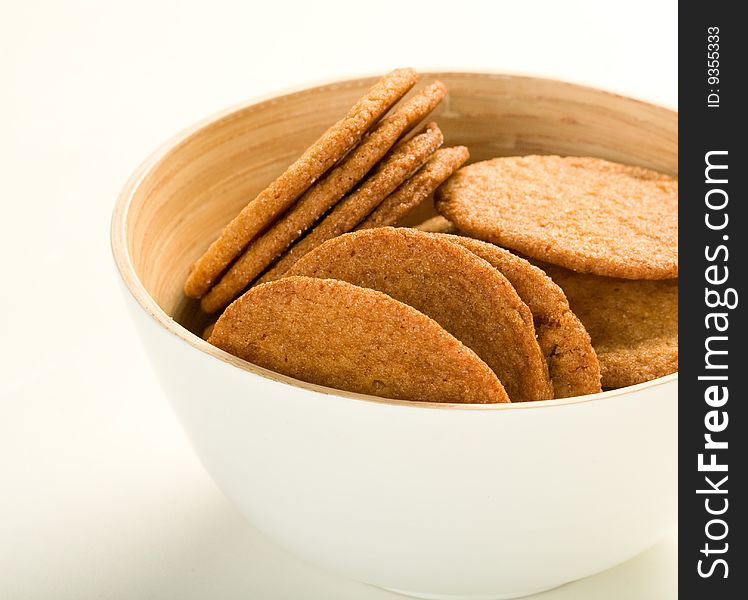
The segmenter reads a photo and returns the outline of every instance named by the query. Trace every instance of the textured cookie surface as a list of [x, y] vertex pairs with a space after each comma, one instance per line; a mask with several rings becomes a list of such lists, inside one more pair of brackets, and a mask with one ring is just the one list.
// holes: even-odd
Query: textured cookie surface
[[414, 208], [425, 200], [469, 158], [469, 151], [464, 145], [437, 150], [420, 170], [383, 201], [356, 229], [357, 230], [394, 225]]
[[333, 210], [302, 239], [290, 248], [258, 281], [262, 283], [282, 277], [297, 260], [324, 242], [353, 229], [390, 194], [394, 191], [428, 160], [429, 156], [443, 143], [443, 134], [435, 123], [429, 123], [420, 134], [396, 146], [359, 188], [338, 203]]
[[600, 366], [587, 331], [571, 310], [564, 292], [539, 268], [506, 250], [489, 243], [461, 236], [436, 233], [432, 234], [458, 243], [485, 260], [500, 271], [514, 287], [520, 297], [527, 305], [532, 313], [539, 345], [546, 359], [554, 389], [554, 398], [564, 398], [601, 392], [601, 381]]
[[475, 354], [431, 319], [414, 309], [382, 293], [340, 281], [315, 279], [304, 277], [289, 277], [278, 281], [254, 287], [229, 306], [216, 323], [209, 341], [220, 348], [252, 363], [301, 380], [340, 389], [397, 399], [432, 402], [478, 403], [507, 402], [508, 398], [495, 374]]
[[196, 262], [185, 284], [184, 291], [187, 296], [198, 298], [207, 292], [230, 262], [238, 256], [249, 242], [287, 208], [324, 173], [347, 153], [378, 120], [392, 106], [415, 84], [418, 75], [411, 69], [400, 69], [391, 72], [376, 83], [349, 111], [344, 117], [329, 129], [274, 181], [247, 205], [224, 229], [219, 236]]
[[600, 363], [603, 388], [617, 388], [640, 383], [675, 372], [678, 368], [678, 280], [638, 281], [582, 274], [544, 264], [546, 271], [564, 291], [574, 312], [585, 326], [590, 335]]
[[675, 178], [653, 171], [586, 157], [526, 156], [493, 159], [467, 166], [456, 173], [437, 191], [436, 209], [460, 230], [474, 237], [495, 243], [533, 258], [581, 272], [631, 279], [664, 279], [677, 277], [677, 206], [678, 184]]
[[411, 306], [432, 318], [477, 354], [495, 372], [512, 402], [552, 399], [553, 393], [547, 365], [536, 340], [531, 313], [504, 276], [487, 262], [461, 246], [448, 240], [410, 229], [386, 227], [359, 231], [330, 240], [302, 258], [288, 271], [288, 275], [299, 275], [343, 280], [359, 286], [375, 289]]

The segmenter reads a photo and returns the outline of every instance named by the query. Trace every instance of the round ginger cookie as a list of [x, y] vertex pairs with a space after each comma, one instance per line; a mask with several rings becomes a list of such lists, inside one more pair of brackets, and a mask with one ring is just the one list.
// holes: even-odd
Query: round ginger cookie
[[583, 325], [570, 309], [569, 303], [562, 289], [538, 267], [502, 248], [490, 243], [461, 236], [437, 233], [432, 234], [459, 244], [488, 262], [503, 274], [532, 313], [538, 342], [548, 364], [550, 377], [553, 384], [555, 398], [565, 398], [601, 392], [601, 377], [600, 366], [589, 335]]
[[342, 119], [332, 126], [274, 181], [245, 206], [242, 210], [223, 230], [219, 236], [196, 261], [185, 283], [184, 292], [188, 297], [199, 298], [207, 292], [225, 269], [257, 234], [270, 224], [321, 176], [351, 150], [374, 124], [415, 85], [418, 77], [413, 69], [398, 69], [389, 73], [376, 82]]
[[345, 282], [304, 277], [289, 277], [271, 283], [255, 286], [229, 306], [216, 323], [209, 341], [221, 349], [262, 367], [308, 382], [350, 391], [397, 399], [428, 402], [493, 403], [509, 401], [499, 380], [484, 362], [434, 321], [413, 308], [377, 291], [358, 287]]
[[542, 265], [545, 270], [564, 291], [574, 312], [582, 322], [590, 335], [600, 363], [603, 388], [617, 388], [637, 384], [676, 372], [678, 367], [678, 280], [631, 280], [582, 274], [550, 265]]
[[458, 171], [436, 192], [436, 209], [460, 230], [474, 237], [517, 251], [529, 257], [580, 272], [629, 279], [666, 279], [678, 277], [677, 201], [678, 193], [677, 179], [651, 170], [619, 164], [591, 157], [524, 156], [498, 158], [472, 164]]
[[488, 263], [463, 247], [450, 241], [410, 229], [386, 227], [364, 230], [340, 236], [326, 242], [299, 260], [286, 274], [341, 280], [363, 287], [375, 289], [411, 306], [430, 317], [472, 350], [496, 373], [512, 402], [543, 400], [553, 398], [553, 389], [548, 373], [548, 367], [535, 337], [532, 315], [505, 277]]

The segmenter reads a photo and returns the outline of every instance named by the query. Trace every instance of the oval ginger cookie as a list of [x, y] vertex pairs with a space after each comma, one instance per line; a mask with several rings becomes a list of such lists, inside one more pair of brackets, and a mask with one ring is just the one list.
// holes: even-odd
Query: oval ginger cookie
[[[402, 183], [410, 174], [421, 166], [443, 141], [443, 136], [436, 123], [429, 123], [421, 133], [406, 141], [399, 143], [360, 186], [336, 205], [327, 216], [289, 249], [256, 283], [265, 283], [280, 278], [299, 258], [328, 239], [349, 231], [356, 225], [385, 197]], [[246, 284], [239, 268], [235, 274], [232, 268], [201, 300], [201, 307], [205, 313], [214, 313], [228, 305], [233, 299], [239, 295]]]
[[550, 399], [554, 396], [547, 365], [536, 340], [531, 313], [504, 276], [484, 260], [457, 244], [422, 232], [404, 228], [384, 227], [351, 233], [329, 240], [297, 261], [287, 274], [343, 280], [358, 286], [375, 289], [411, 306], [429, 316], [477, 354], [496, 373], [512, 402]]
[[297, 277], [288, 278], [254, 287], [229, 306], [216, 323], [209, 341], [216, 346], [249, 362], [304, 381], [345, 390], [396, 399], [431, 402], [482, 403], [508, 402], [508, 398], [495, 374], [474, 353], [427, 316], [385, 294], [339, 281]]
[[590, 335], [600, 363], [603, 388], [616, 388], [637, 384], [676, 372], [678, 367], [678, 280], [629, 280], [576, 273], [563, 268], [543, 265], [544, 269], [564, 291], [574, 312], [582, 322]]
[[458, 171], [437, 191], [436, 209], [460, 230], [474, 237], [495, 243], [533, 258], [581, 272], [630, 279], [665, 279], [678, 277], [677, 227], [678, 179], [657, 172], [589, 157], [525, 156], [493, 159], [473, 164]]
[[589, 335], [584, 326], [571, 310], [565, 294], [559, 286], [538, 267], [504, 249], [480, 240], [453, 235], [435, 233], [431, 235], [442, 237], [463, 246], [498, 269], [508, 280], [532, 313], [538, 342], [547, 361], [555, 398], [564, 398], [601, 392], [601, 377], [600, 366]]

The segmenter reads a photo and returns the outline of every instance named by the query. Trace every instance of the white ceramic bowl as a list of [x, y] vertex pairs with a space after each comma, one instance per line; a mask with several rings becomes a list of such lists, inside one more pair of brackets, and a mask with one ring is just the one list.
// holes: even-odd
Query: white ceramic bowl
[[[232, 215], [358, 97], [372, 78], [327, 85], [248, 104], [206, 121], [175, 138], [151, 156], [126, 185], [116, 205], [112, 227], [112, 247], [136, 325], [164, 387], [199, 457], [218, 485], [256, 527], [300, 557], [346, 577], [425, 598], [510, 598], [550, 588], [613, 566], [652, 545], [675, 525], [677, 374], [625, 389], [577, 398], [511, 405], [435, 405], [393, 401], [336, 391], [292, 380], [232, 357], [191, 334], [206, 325], [193, 303], [184, 300], [180, 290], [190, 265]], [[599, 91], [549, 80], [485, 74], [431, 73], [423, 79], [442, 78], [451, 94], [435, 115], [450, 143], [466, 143], [475, 161], [501, 154], [552, 153], [593, 155], [677, 173], [677, 115], [671, 111]]]

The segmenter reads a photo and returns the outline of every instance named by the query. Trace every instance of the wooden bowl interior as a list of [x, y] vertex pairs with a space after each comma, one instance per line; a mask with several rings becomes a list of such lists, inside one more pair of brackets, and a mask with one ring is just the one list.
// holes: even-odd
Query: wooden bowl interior
[[[165, 312], [198, 336], [208, 322], [195, 303], [182, 296], [182, 285], [193, 262], [234, 215], [352, 105], [373, 81], [371, 77], [304, 90], [247, 106], [212, 121], [192, 132], [158, 158], [134, 189], [124, 217], [125, 242], [134, 271], [148, 293]], [[434, 73], [423, 76], [419, 86], [438, 77], [448, 85], [449, 95], [431, 117], [438, 122], [445, 135], [445, 145], [464, 144], [470, 148], [472, 162], [503, 155], [546, 154], [589, 155], [677, 174], [677, 114], [669, 110], [588, 88], [549, 80], [501, 75]], [[428, 217], [433, 209], [429, 202], [417, 211], [417, 219]]]

